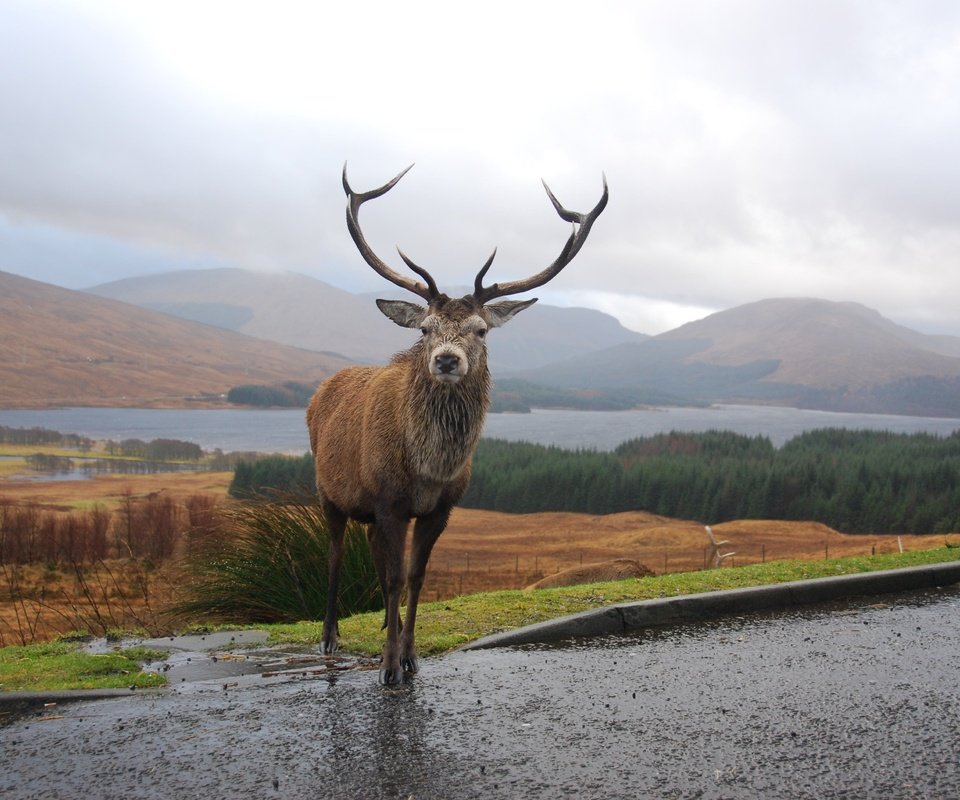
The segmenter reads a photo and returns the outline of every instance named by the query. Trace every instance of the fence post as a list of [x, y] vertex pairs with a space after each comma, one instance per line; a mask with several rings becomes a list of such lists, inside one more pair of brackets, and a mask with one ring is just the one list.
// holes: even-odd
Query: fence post
[[761, 544], [761, 555], [762, 563], [765, 563], [765, 544]]

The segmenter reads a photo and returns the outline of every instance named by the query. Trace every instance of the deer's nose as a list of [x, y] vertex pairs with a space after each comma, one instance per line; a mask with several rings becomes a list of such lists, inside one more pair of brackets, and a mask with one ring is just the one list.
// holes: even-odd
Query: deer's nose
[[458, 356], [447, 354], [443, 354], [435, 356], [435, 361], [436, 367], [441, 374], [450, 374], [458, 369], [460, 360]]

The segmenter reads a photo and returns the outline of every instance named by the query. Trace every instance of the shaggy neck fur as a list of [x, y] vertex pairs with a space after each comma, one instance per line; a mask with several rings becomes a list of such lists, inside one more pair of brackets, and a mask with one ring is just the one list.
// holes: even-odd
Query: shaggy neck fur
[[407, 362], [410, 372], [410, 390], [407, 395], [408, 405], [406, 439], [407, 456], [412, 471], [424, 478], [439, 482], [450, 481], [460, 474], [469, 461], [480, 437], [489, 402], [490, 377], [484, 352], [473, 360], [468, 374], [455, 384], [441, 384], [430, 376], [424, 363], [424, 348], [419, 342], [410, 350], [397, 356], [395, 362]]

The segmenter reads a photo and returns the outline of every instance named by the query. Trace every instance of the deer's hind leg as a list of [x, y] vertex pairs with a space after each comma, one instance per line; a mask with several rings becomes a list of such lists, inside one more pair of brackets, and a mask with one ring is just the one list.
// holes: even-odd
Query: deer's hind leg
[[320, 649], [321, 654], [329, 655], [335, 653], [338, 648], [338, 598], [340, 575], [343, 558], [344, 533], [347, 521], [347, 517], [328, 501], [321, 501], [328, 529], [329, 538], [328, 559], [328, 578], [326, 610], [322, 630]]

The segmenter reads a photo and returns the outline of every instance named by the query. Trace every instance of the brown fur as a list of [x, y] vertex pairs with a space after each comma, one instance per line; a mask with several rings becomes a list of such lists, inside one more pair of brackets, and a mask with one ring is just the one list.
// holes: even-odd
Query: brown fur
[[[490, 302], [495, 299], [535, 289], [551, 280], [575, 257], [608, 199], [606, 178], [600, 202], [587, 214], [564, 209], [544, 183], [547, 194], [559, 216], [574, 227], [560, 255], [546, 268], [526, 279], [482, 286], [496, 250], [476, 275], [473, 293], [455, 301], [440, 292], [432, 276], [400, 252], [406, 265], [425, 282], [421, 284], [396, 272], [373, 252], [360, 229], [358, 215], [361, 205], [388, 192], [410, 168], [375, 190], [357, 193], [349, 186], [345, 164], [341, 181], [348, 198], [347, 228], [365, 261], [381, 276], [429, 302], [426, 308], [409, 302], [377, 300], [379, 310], [400, 326], [420, 329], [424, 338], [383, 368], [360, 367], [345, 369], [320, 386], [308, 407], [307, 420], [316, 466], [317, 489], [330, 532], [328, 597], [320, 651], [332, 654], [337, 648], [337, 599], [344, 530], [348, 517], [370, 524], [368, 536], [385, 601], [387, 636], [380, 673], [381, 683], [399, 683], [404, 673], [417, 671], [414, 635], [418, 601], [432, 547], [446, 526], [452, 508], [466, 489], [470, 476], [470, 460], [480, 436], [489, 401], [489, 381], [485, 343], [487, 330], [501, 325], [537, 300]], [[404, 578], [407, 528], [411, 519], [416, 519], [408, 569]], [[405, 584], [407, 592], [406, 619], [400, 626], [400, 597]]]
[[[395, 319], [400, 312], [406, 325], [412, 320], [423, 326], [423, 338], [384, 367], [348, 367], [321, 384], [308, 406], [307, 421], [315, 461], [318, 494], [331, 529], [330, 586], [321, 650], [329, 653], [337, 650], [336, 605], [343, 527], [348, 517], [371, 525], [369, 536], [385, 600], [387, 636], [380, 679], [386, 684], [399, 681], [403, 671], [416, 671], [414, 631], [417, 602], [430, 552], [446, 524], [451, 507], [459, 500], [469, 484], [471, 458], [481, 433], [489, 401], [489, 377], [484, 336], [487, 329], [503, 322], [531, 302], [498, 304], [499, 310], [480, 308], [469, 297], [455, 301], [443, 297], [425, 309], [409, 304], [383, 310]], [[465, 373], [455, 382], [445, 382], [430, 366], [435, 359], [456, 352]], [[403, 560], [408, 523], [416, 518], [409, 568], [405, 577]], [[402, 626], [399, 622], [399, 597], [405, 583], [407, 590], [407, 616]]]

